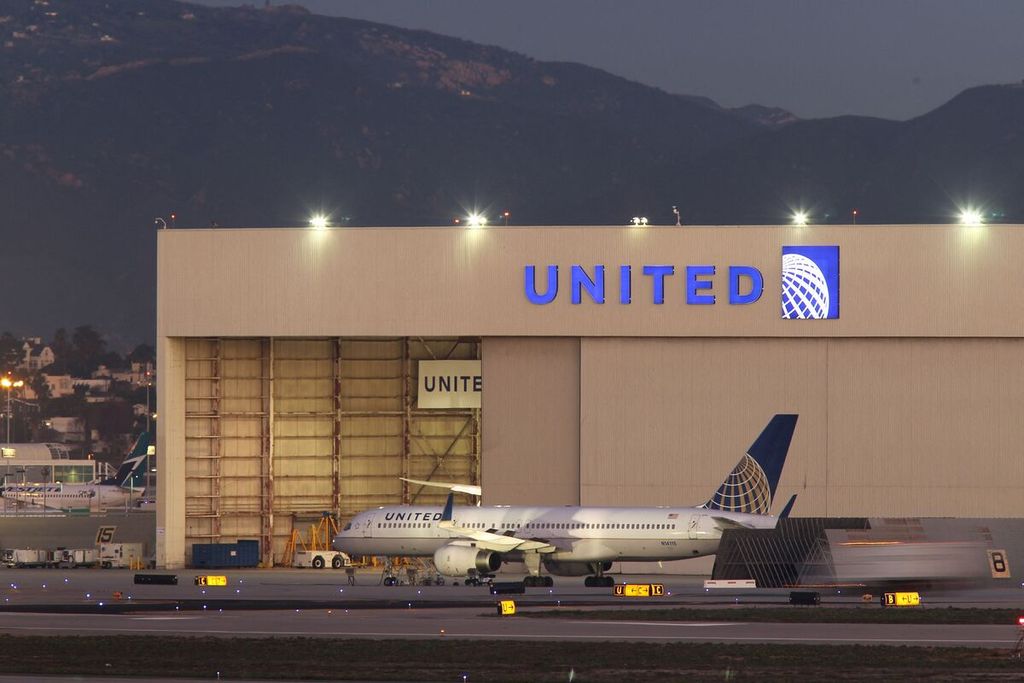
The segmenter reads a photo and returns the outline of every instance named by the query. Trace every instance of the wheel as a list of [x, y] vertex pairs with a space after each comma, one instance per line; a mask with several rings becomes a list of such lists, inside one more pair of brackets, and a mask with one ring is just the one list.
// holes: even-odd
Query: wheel
[[383, 578], [383, 584], [386, 586], [393, 586], [397, 583], [395, 577], [388, 576]]
[[331, 564], [333, 569], [339, 569], [343, 567], [344, 561], [340, 555], [336, 555], [332, 560]]
[[434, 582], [436, 586], [437, 585], [440, 586], [445, 585], [445, 579], [441, 576], [437, 576]]
[[551, 576], [548, 576], [544, 577], [544, 584], [543, 582], [544, 587], [553, 587], [553, 579]]
[[615, 581], [613, 577], [609, 576], [605, 576], [603, 579], [603, 586], [608, 587], [614, 587]]
[[587, 576], [585, 579], [585, 587], [595, 587], [595, 582], [597, 578], [598, 577]]
[[452, 582], [452, 586], [459, 586], [460, 584], [460, 582], [456, 580]]
[[325, 565], [325, 559], [321, 556], [315, 556], [312, 561], [313, 568], [322, 569]]

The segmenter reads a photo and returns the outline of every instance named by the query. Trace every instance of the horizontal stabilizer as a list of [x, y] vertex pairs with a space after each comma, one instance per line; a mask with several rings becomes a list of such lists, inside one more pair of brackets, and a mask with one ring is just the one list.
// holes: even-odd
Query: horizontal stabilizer
[[720, 530], [733, 529], [756, 528], [756, 527], [743, 524], [738, 521], [728, 518], [715, 516], [711, 516], [711, 519]]

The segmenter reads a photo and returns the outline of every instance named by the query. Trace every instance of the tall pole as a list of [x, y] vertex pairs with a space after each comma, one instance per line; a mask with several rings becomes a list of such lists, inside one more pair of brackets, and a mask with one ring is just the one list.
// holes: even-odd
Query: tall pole
[[11, 444], [11, 393], [13, 388], [23, 386], [24, 384], [23, 380], [12, 381], [10, 377], [8, 376], [0, 379], [0, 386], [7, 390], [8, 394], [7, 401], [7, 424], [6, 443]]
[[146, 453], [145, 464], [144, 490], [147, 492], [142, 495], [152, 495], [149, 493], [150, 475], [150, 468], [149, 445], [153, 443], [150, 425], [151, 416], [150, 399], [151, 376], [147, 369], [146, 374], [147, 385], [146, 383], [146, 429], [149, 440]]

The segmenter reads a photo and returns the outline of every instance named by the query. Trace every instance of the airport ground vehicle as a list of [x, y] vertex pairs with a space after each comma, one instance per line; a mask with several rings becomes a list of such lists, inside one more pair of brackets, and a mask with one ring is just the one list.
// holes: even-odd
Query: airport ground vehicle
[[323, 568], [329, 566], [335, 569], [352, 566], [350, 557], [344, 552], [332, 550], [295, 550], [292, 567], [302, 567]]
[[62, 568], [93, 567], [99, 563], [99, 551], [95, 548], [87, 548], [65, 549], [61, 548], [53, 551], [51, 559], [51, 566]]
[[102, 568], [130, 568], [143, 563], [143, 543], [101, 543], [99, 551], [99, 563]]
[[44, 567], [49, 565], [51, 561], [51, 555], [50, 551], [41, 549], [4, 549], [0, 555], [0, 563], [8, 567]]

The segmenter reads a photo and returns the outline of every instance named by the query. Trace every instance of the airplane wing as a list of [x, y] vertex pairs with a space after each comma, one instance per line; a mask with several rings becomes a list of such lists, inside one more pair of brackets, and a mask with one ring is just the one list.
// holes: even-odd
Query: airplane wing
[[482, 496], [482, 487], [473, 485], [444, 482], [437, 482], [400, 477], [401, 480], [411, 483], [430, 487], [443, 488], [452, 492], [461, 493], [477, 496]]
[[452, 519], [453, 513], [453, 494], [449, 493], [448, 499], [441, 518], [437, 526], [454, 534], [461, 538], [473, 541], [478, 548], [503, 553], [514, 551], [545, 553], [555, 552], [558, 548], [544, 539], [528, 539], [514, 536], [511, 531], [505, 534], [490, 530], [473, 529], [456, 525]]

